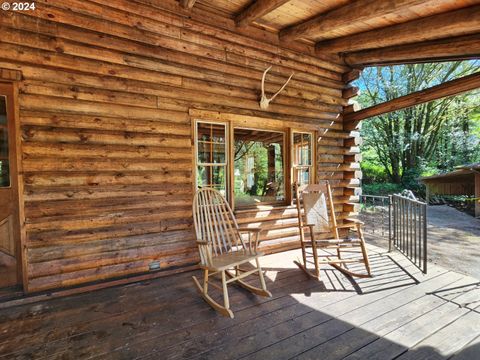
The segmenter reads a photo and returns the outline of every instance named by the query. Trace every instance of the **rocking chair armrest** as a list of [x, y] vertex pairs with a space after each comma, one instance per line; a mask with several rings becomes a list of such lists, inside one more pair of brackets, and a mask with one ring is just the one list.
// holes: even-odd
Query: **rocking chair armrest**
[[355, 228], [359, 225], [361, 224], [352, 223], [351, 224], [347, 224], [337, 225], [336, 228], [339, 229]]

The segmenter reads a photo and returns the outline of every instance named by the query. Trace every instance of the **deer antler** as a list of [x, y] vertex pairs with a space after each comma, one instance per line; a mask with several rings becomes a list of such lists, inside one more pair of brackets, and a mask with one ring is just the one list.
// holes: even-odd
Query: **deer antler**
[[261, 109], [267, 109], [269, 105], [269, 103], [275, 99], [277, 95], [279, 95], [281, 91], [282, 92], [289, 82], [293, 76], [294, 74], [293, 72], [283, 86], [269, 99], [265, 94], [265, 80], [267, 73], [271, 70], [272, 66], [269, 66], [264, 72], [262, 77], [261, 90], [262, 92], [260, 101], [260, 105]]

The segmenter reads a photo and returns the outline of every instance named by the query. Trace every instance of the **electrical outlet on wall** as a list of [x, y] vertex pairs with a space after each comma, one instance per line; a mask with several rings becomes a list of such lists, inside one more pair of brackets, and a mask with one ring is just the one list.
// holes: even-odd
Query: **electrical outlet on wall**
[[158, 261], [154, 261], [149, 264], [149, 270], [151, 271], [160, 269], [160, 262]]

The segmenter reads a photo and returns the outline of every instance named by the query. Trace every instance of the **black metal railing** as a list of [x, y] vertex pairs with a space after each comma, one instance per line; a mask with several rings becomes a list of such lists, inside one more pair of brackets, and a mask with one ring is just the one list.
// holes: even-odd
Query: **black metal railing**
[[394, 195], [391, 198], [391, 212], [392, 235], [390, 239], [390, 249], [392, 245], [401, 252], [425, 273], [427, 272], [427, 207], [426, 203], [421, 202], [406, 196]]

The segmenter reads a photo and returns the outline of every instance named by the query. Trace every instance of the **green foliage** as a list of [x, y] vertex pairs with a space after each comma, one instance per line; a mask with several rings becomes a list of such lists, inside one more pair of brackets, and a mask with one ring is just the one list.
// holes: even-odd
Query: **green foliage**
[[[458, 165], [480, 161], [480, 92], [475, 91], [446, 98], [365, 120], [362, 125], [361, 135], [364, 140], [361, 150], [364, 155], [361, 166], [364, 173], [364, 188], [377, 192], [385, 191], [380, 188], [368, 188], [369, 184], [373, 185], [380, 182], [391, 182], [405, 187], [419, 194], [423, 194], [423, 187], [417, 179], [423, 175], [429, 175], [454, 169]], [[364, 69], [359, 85], [361, 92], [358, 100], [362, 107], [368, 107], [478, 71], [479, 61], [465, 61], [461, 62], [423, 64], [370, 68]]]
[[363, 184], [368, 184], [381, 183], [388, 182], [388, 176], [383, 166], [372, 162], [364, 161], [361, 163], [361, 167], [363, 175]]
[[398, 184], [390, 183], [376, 183], [374, 184], [363, 184], [362, 188], [363, 192], [363, 194], [367, 195], [371, 195], [384, 196], [391, 195], [397, 193], [399, 193], [404, 189], [402, 185]]
[[402, 184], [403, 188], [413, 191], [417, 196], [425, 197], [425, 186], [418, 180], [421, 176], [421, 172], [420, 168], [412, 168], [410, 169], [406, 169], [402, 177]]

